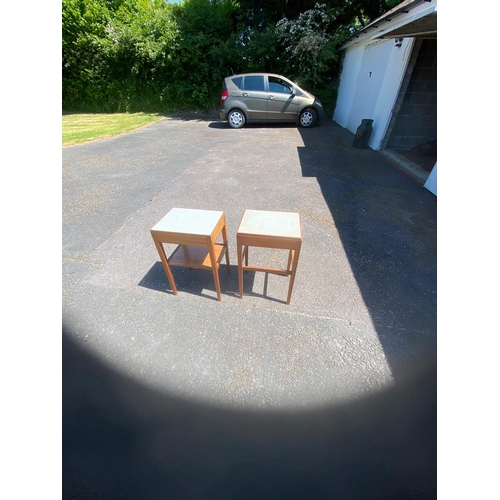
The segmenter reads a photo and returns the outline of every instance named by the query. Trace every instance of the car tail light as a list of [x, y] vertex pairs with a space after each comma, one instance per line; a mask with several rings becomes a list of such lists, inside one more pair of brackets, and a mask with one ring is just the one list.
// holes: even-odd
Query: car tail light
[[223, 90], [221, 94], [221, 97], [220, 104], [223, 105], [225, 100], [228, 98], [228, 90]]

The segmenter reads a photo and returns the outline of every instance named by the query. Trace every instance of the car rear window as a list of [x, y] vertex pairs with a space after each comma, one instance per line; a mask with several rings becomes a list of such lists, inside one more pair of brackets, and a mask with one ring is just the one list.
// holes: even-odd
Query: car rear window
[[231, 79], [231, 80], [236, 87], [241, 90], [243, 90], [242, 84], [243, 78], [244, 77], [238, 77]]
[[246, 76], [244, 82], [244, 90], [260, 91], [264, 91], [265, 90], [264, 83], [264, 77], [262, 76]]

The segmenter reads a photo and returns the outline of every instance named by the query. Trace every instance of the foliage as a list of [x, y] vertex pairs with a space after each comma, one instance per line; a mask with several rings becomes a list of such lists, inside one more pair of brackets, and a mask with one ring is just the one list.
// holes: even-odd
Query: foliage
[[225, 49], [227, 56], [227, 60], [226, 75], [235, 73], [252, 72], [272, 72], [279, 73], [279, 51], [278, 44], [275, 33], [275, 28], [274, 24], [266, 22], [260, 13], [255, 13], [250, 10], [244, 11], [239, 10], [236, 14], [235, 19], [235, 28], [225, 45]]
[[329, 71], [338, 59], [338, 53], [336, 49], [339, 43], [345, 40], [348, 35], [347, 29], [342, 27], [335, 30], [336, 13], [323, 4], [316, 4], [314, 8], [301, 13], [297, 19], [292, 21], [284, 18], [277, 23], [276, 28], [277, 39], [283, 44], [286, 65], [288, 74], [302, 77], [304, 87], [311, 83], [314, 87], [322, 83], [329, 75]]
[[217, 106], [220, 96], [220, 88], [222, 80], [227, 74], [228, 59], [227, 54], [226, 41], [233, 31], [233, 15], [237, 7], [232, 1], [216, 0], [187, 0], [181, 5], [176, 7], [175, 12], [179, 30], [175, 53], [173, 57], [173, 68], [164, 89], [170, 99], [177, 103], [179, 109], [205, 109]]
[[176, 110], [214, 109], [218, 106], [221, 82], [227, 74], [250, 71], [262, 71], [280, 73], [294, 79], [315, 93], [334, 96], [339, 56], [337, 49], [353, 27], [360, 27], [397, 4], [401, 0], [324, 0], [320, 6], [312, 0], [186, 0], [175, 3], [158, 0], [62, 0], [62, 109], [99, 112], [134, 111], [169, 112]]
[[[404, 0], [324, 0], [323, 2], [329, 9], [336, 10], [339, 15], [338, 20], [340, 24], [348, 26], [356, 19], [364, 19], [370, 21], [380, 16], [403, 1]], [[270, 23], [276, 23], [284, 18], [291, 19], [295, 19], [302, 13], [314, 8], [317, 0], [239, 0], [242, 11], [246, 10], [258, 15]]]
[[148, 96], [155, 109], [161, 104], [159, 89], [169, 71], [169, 64], [177, 35], [177, 31], [171, 8], [166, 4], [142, 0], [107, 1], [103, 0], [63, 0], [63, 107], [76, 107], [90, 110], [131, 111], [135, 108], [147, 108]]

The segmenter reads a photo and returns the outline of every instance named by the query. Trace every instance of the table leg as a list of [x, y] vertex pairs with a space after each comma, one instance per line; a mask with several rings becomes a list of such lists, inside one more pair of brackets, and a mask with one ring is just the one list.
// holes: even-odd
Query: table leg
[[221, 293], [219, 277], [218, 270], [218, 263], [216, 259], [215, 249], [214, 245], [214, 241], [210, 240], [208, 247], [209, 252], [211, 261], [212, 269], [217, 296], [219, 301], [221, 301]]
[[227, 273], [229, 274], [231, 273], [229, 257], [228, 246], [228, 239], [226, 225], [224, 225], [222, 231], [223, 242], [225, 246], [225, 253], [226, 263]]
[[293, 261], [291, 274], [290, 279], [288, 295], [287, 300], [287, 305], [289, 305], [291, 299], [292, 291], [294, 283], [299, 257], [301, 245], [299, 241], [296, 248], [293, 252], [294, 253], [293, 257]]
[[243, 296], [243, 272], [242, 265], [243, 259], [242, 250], [242, 245], [238, 237], [237, 238], [237, 246], [238, 268], [238, 279], [239, 295], [241, 299]]
[[290, 264], [291, 266], [294, 250], [289, 250], [289, 254], [287, 266], [287, 272], [290, 273]]
[[169, 282], [174, 294], [177, 295], [177, 290], [175, 282], [171, 271], [169, 266], [167, 257], [164, 250], [163, 245], [160, 241], [157, 241], [154, 237], [153, 239], [156, 247], [160, 257], [166, 274]]
[[249, 245], [245, 246], [243, 253], [244, 254], [245, 266], [248, 266], [248, 261]]

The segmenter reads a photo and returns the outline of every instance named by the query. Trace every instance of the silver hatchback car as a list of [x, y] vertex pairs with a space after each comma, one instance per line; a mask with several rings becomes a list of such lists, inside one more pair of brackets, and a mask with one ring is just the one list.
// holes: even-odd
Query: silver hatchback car
[[230, 76], [224, 79], [221, 96], [221, 106], [220, 115], [221, 119], [227, 121], [232, 128], [242, 128], [246, 123], [259, 122], [294, 122], [299, 124], [303, 127], [311, 127], [318, 123], [324, 116], [323, 104], [312, 95], [281, 75], [266, 73], [249, 73]]

